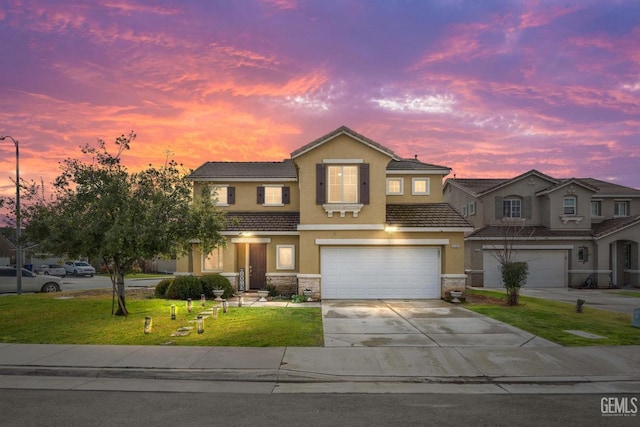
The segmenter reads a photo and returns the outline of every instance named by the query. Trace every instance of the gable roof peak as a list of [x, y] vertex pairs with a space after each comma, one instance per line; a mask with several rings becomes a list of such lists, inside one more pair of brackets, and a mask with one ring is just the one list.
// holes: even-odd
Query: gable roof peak
[[291, 153], [291, 159], [295, 158], [308, 152], [341, 135], [347, 135], [356, 140], [374, 149], [387, 155], [393, 159], [397, 159], [398, 158], [392, 150], [356, 132], [344, 125], [342, 125], [333, 131], [297, 149]]

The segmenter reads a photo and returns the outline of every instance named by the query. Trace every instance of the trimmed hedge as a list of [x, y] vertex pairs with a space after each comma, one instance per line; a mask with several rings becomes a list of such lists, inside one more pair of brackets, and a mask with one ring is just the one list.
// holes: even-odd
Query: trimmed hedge
[[167, 299], [176, 299], [185, 300], [189, 298], [195, 299], [199, 299], [203, 291], [202, 284], [199, 278], [194, 276], [179, 276], [174, 278], [173, 283], [168, 288], [166, 294]]
[[213, 289], [224, 289], [223, 298], [228, 299], [232, 297], [234, 293], [231, 283], [227, 278], [218, 274], [198, 276], [179, 276], [172, 278], [167, 278], [162, 280], [156, 285], [155, 292], [156, 297], [161, 298], [185, 300], [189, 298], [198, 300], [203, 292], [207, 298], [214, 298]]
[[167, 294], [167, 290], [172, 283], [173, 283], [174, 279], [172, 276], [171, 278], [167, 278], [163, 279], [156, 285], [155, 292], [155, 296], [158, 298], [166, 298]]

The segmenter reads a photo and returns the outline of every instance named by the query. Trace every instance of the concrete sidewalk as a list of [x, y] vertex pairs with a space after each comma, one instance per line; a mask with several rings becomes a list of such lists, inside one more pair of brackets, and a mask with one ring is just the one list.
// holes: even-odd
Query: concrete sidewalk
[[490, 347], [435, 347], [270, 348], [59, 345], [17, 344], [0, 344], [0, 388], [178, 391], [213, 392], [246, 389], [252, 392], [347, 392], [502, 393], [640, 393], [640, 346], [612, 347]]

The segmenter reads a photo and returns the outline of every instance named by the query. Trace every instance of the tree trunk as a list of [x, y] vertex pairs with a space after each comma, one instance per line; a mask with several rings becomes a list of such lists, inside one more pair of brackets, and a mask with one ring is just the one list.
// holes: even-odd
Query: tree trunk
[[115, 286], [117, 297], [118, 304], [118, 308], [115, 315], [120, 316], [127, 316], [128, 312], [126, 308], [125, 293], [124, 275], [120, 269], [116, 268], [115, 271], [115, 279], [116, 281]]

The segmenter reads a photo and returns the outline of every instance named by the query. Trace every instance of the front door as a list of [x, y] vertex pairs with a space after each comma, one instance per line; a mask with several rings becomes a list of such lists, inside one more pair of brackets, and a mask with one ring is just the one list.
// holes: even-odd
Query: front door
[[258, 244], [250, 244], [249, 253], [249, 289], [254, 290], [264, 289], [266, 282], [266, 243], [260, 243]]

